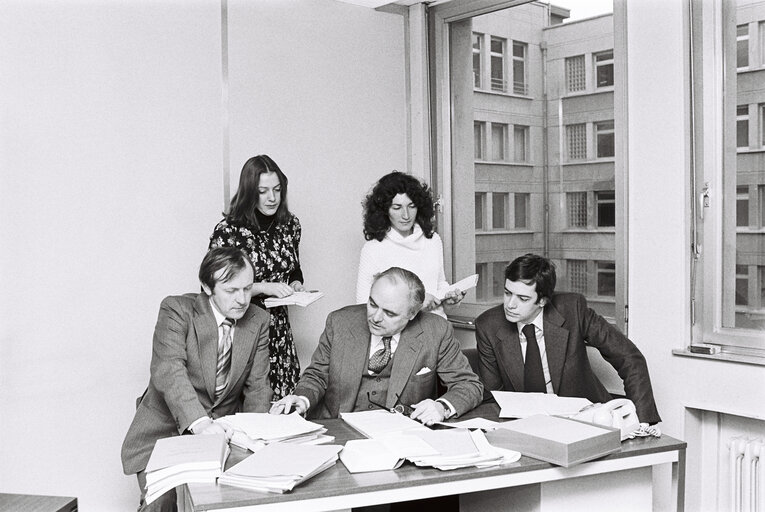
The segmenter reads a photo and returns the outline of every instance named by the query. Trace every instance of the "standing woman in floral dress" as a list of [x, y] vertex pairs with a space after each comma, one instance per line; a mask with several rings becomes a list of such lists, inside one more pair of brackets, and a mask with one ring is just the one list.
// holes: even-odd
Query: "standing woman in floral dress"
[[228, 214], [216, 226], [210, 238], [209, 247], [231, 246], [240, 248], [249, 255], [255, 270], [255, 275], [251, 302], [264, 309], [270, 313], [270, 382], [275, 400], [292, 393], [299, 377], [300, 369], [286, 306], [265, 309], [264, 301], [268, 296], [281, 298], [304, 289], [298, 249], [301, 236], [301, 228], [298, 218], [287, 209], [287, 178], [273, 160], [266, 155], [259, 155], [249, 159], [242, 168], [237, 191], [231, 200]]

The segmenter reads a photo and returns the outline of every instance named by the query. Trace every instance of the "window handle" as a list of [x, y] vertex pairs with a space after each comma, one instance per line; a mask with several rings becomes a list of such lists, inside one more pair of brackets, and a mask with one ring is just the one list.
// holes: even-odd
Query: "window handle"
[[702, 191], [699, 195], [699, 216], [703, 221], [704, 215], [704, 209], [710, 207], [711, 201], [711, 189], [708, 182], [705, 182], [705, 185]]

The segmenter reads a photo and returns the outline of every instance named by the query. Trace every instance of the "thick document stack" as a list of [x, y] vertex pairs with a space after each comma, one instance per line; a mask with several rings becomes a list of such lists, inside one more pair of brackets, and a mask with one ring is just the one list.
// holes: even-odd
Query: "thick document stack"
[[230, 426], [234, 432], [230, 442], [234, 445], [254, 452], [271, 443], [324, 444], [334, 441], [334, 437], [325, 434], [327, 430], [322, 425], [306, 420], [297, 413], [285, 415], [274, 415], [266, 413], [238, 413], [223, 417], [217, 420]]
[[575, 397], [560, 397], [554, 394], [542, 393], [492, 391], [493, 396], [500, 408], [499, 418], [523, 418], [539, 414], [546, 415], [568, 416], [573, 415], [593, 404], [588, 399]]
[[230, 451], [224, 435], [219, 433], [214, 435], [193, 435], [175, 436], [157, 440], [146, 468], [146, 503], [151, 503], [167, 491], [179, 485], [187, 483], [213, 483], [221, 474]]
[[295, 305], [305, 307], [309, 305], [323, 297], [323, 292], [315, 291], [305, 291], [301, 292], [295, 292], [288, 296], [282, 298], [270, 297], [265, 299], [264, 304], [267, 308], [279, 306], [284, 306]]
[[523, 419], [502, 423], [499, 428], [487, 433], [486, 437], [491, 445], [518, 451], [522, 454], [565, 467], [594, 459], [619, 451], [621, 447], [620, 430], [615, 428], [607, 427], [554, 416], [534, 415]]
[[418, 466], [428, 466], [443, 470], [448, 470], [469, 467], [489, 467], [516, 461], [520, 458], [521, 453], [504, 453], [491, 446], [481, 430], [457, 429], [446, 430], [428, 430], [424, 432], [411, 432], [407, 436], [420, 438], [433, 448], [437, 453], [433, 455], [409, 456], [406, 458]]
[[234, 486], [262, 492], [283, 493], [290, 491], [297, 485], [326, 470], [335, 464], [342, 446], [336, 445], [304, 445], [273, 443], [256, 452], [224, 472], [218, 480], [219, 484]]

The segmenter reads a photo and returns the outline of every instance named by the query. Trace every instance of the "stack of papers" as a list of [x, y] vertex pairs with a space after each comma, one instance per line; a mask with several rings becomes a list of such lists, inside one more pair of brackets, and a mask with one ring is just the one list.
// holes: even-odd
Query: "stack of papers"
[[336, 462], [342, 446], [336, 445], [324, 445], [320, 446], [274, 443], [267, 446], [230, 468], [218, 479], [218, 483], [264, 492], [281, 493], [290, 491], [298, 484], [333, 466]]
[[568, 397], [560, 397], [554, 394], [517, 392], [492, 391], [492, 395], [500, 407], [499, 418], [523, 418], [535, 415], [546, 415], [569, 416], [577, 413], [593, 403], [586, 398]]
[[474, 274], [463, 279], [436, 293], [436, 298], [439, 300], [443, 300], [446, 294], [447, 293], [454, 290], [459, 290], [464, 292], [476, 286], [479, 278], [479, 274]]
[[186, 435], [160, 439], [156, 442], [146, 468], [146, 504], [151, 503], [167, 491], [179, 485], [187, 483], [214, 483], [217, 477], [221, 475], [226, 460], [230, 452], [224, 433], [213, 435]]
[[417, 436], [431, 446], [438, 453], [434, 455], [410, 456], [406, 458], [418, 466], [430, 466], [442, 470], [448, 470], [469, 467], [483, 468], [516, 461], [520, 458], [521, 453], [508, 451], [503, 453], [491, 446], [481, 430], [453, 429], [421, 432], [411, 432], [408, 436]]
[[285, 415], [274, 415], [266, 413], [237, 413], [237, 414], [225, 416], [217, 420], [230, 426], [234, 432], [230, 442], [236, 446], [250, 450], [254, 452], [271, 443], [322, 444], [334, 441], [334, 437], [326, 435], [326, 430], [322, 425], [306, 420], [297, 413]]
[[302, 292], [295, 292], [288, 296], [282, 298], [270, 297], [265, 299], [264, 304], [266, 308], [272, 308], [270, 307], [295, 305], [303, 307], [307, 306], [324, 296], [323, 292], [315, 291], [304, 291]]
[[429, 430], [422, 424], [400, 413], [395, 412], [393, 413], [387, 410], [378, 409], [376, 410], [356, 412], [346, 412], [340, 413], [340, 418], [356, 430], [368, 438], [377, 438], [401, 433], [406, 431], [415, 430]]

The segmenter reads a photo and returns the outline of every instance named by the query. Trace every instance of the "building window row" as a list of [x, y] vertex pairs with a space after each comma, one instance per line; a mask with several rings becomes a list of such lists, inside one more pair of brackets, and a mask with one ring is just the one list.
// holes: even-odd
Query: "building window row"
[[[474, 88], [481, 90], [489, 90], [497, 92], [524, 95], [528, 95], [528, 43], [512, 40], [480, 33], [472, 33], [473, 79]], [[507, 53], [510, 46], [511, 52]]]
[[490, 192], [475, 192], [475, 228], [479, 231], [518, 229], [529, 229], [530, 193]]
[[[490, 123], [483, 121], [474, 121], [474, 160], [484, 161], [507, 162], [524, 163], [528, 161], [529, 147], [529, 127], [521, 125], [512, 125], [513, 140], [509, 139], [510, 125], [505, 123]], [[487, 129], [491, 132], [490, 143], [487, 139]]]
[[[613, 49], [592, 54], [592, 78], [595, 88], [613, 87], [614, 83], [614, 58]], [[565, 81], [568, 92], [580, 92], [587, 90], [587, 67], [585, 55], [577, 55], [565, 58]]]

